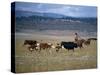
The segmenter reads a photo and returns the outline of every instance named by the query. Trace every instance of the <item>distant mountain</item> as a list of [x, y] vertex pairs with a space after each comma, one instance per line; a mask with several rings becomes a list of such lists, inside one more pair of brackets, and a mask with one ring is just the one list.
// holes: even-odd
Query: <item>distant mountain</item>
[[32, 16], [34, 14], [32, 12], [26, 11], [16, 10], [15, 13], [16, 13], [16, 17], [25, 17]]
[[20, 10], [16, 10], [16, 17], [23, 17], [36, 16], [46, 17], [57, 18], [62, 18], [66, 16], [64, 15], [52, 13], [46, 13], [36, 12], [24, 11]]
[[[18, 10], [15, 12], [16, 16], [16, 32], [26, 32], [24, 33], [29, 32], [26, 30], [41, 30], [39, 31], [44, 30], [75, 30], [84, 31], [91, 32], [95, 32], [97, 29], [96, 24], [97, 26], [97, 18], [95, 17], [75, 17], [67, 16], [59, 14], [51, 13], [44, 13], [36, 12], [22, 11]], [[14, 14], [11, 16], [15, 16]], [[12, 12], [14, 12], [13, 10]]]
[[64, 21], [71, 22], [82, 22], [94, 24], [97, 24], [97, 18], [95, 17], [75, 17], [67, 16], [59, 14], [51, 13], [46, 13], [34, 12], [28, 11], [16, 10], [16, 12], [15, 12], [17, 20], [22, 21], [20, 20], [29, 21], [34, 21], [32, 20], [36, 21], [37, 19], [37, 21], [46, 20], [44, 21], [49, 20], [53, 20], [54, 22], [54, 18], [56, 20], [55, 23], [57, 20], [60, 21], [57, 19], [60, 19]]

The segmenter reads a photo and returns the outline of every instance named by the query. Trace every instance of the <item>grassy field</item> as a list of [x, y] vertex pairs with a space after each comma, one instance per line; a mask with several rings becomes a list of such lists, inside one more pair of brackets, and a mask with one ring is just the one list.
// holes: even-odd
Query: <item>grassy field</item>
[[[16, 72], [20, 73], [27, 72], [36, 72], [49, 71], [64, 70], [82, 69], [96, 68], [97, 66], [97, 41], [91, 41], [91, 44], [88, 46], [84, 46], [84, 48], [80, 49], [79, 48], [75, 48], [75, 52], [71, 51], [73, 50], [67, 51], [69, 50], [63, 49], [61, 50], [57, 53], [55, 49], [45, 50], [40, 51], [42, 52], [34, 51], [32, 53], [28, 50], [26, 46], [23, 46], [23, 44], [24, 40], [18, 39], [16, 39], [16, 53], [15, 60], [16, 66], [15, 64], [16, 68], [15, 67], [16, 71]], [[55, 44], [55, 43], [53, 40], [52, 42]], [[60, 41], [55, 41], [58, 42]], [[49, 41], [50, 43], [50, 40]]]

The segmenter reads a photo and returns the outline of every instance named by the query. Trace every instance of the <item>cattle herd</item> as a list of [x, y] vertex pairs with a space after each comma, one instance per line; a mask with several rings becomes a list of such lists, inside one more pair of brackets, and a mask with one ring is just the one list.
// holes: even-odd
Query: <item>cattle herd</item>
[[83, 44], [87, 46], [91, 44], [91, 40], [98, 40], [95, 38], [90, 38], [88, 39], [84, 40], [86, 39], [81, 39], [74, 42], [70, 42], [62, 41], [61, 42], [56, 44], [56, 46], [55, 46], [51, 43], [44, 43], [46, 42], [42, 43], [44, 42], [39, 42], [35, 40], [24, 40], [24, 46], [27, 45], [29, 46], [27, 47], [30, 52], [35, 51], [33, 50], [38, 51], [40, 52], [42, 50], [47, 50], [52, 48], [56, 50], [57, 53], [59, 50], [64, 48], [65, 49], [69, 51], [69, 50], [73, 50], [74, 53], [74, 48], [81, 48], [79, 49], [83, 48]]

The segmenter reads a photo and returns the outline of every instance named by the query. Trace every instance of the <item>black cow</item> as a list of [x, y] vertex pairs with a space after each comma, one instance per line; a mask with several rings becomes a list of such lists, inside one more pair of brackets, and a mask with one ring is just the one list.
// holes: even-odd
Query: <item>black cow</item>
[[30, 45], [30, 46], [38, 44], [37, 43], [37, 41], [35, 40], [25, 40], [24, 43], [24, 45]]
[[36, 46], [37, 42], [38, 41], [32, 40], [25, 40], [23, 45], [29, 45], [28, 50], [32, 52], [34, 48], [36, 51], [37, 44]]
[[62, 46], [66, 49], [68, 49], [68, 51], [71, 50], [73, 50], [74, 53], [74, 48], [77, 48], [78, 47], [76, 43], [72, 42], [61, 42], [61, 46]]

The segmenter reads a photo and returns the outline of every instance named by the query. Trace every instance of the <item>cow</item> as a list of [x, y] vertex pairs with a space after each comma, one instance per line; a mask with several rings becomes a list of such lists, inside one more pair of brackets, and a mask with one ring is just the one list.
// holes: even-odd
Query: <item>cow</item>
[[24, 43], [24, 45], [33, 45], [37, 43], [37, 41], [35, 40], [25, 40]]
[[38, 42], [35, 40], [25, 40], [24, 43], [24, 45], [34, 45]]
[[36, 51], [37, 44], [36, 46], [37, 42], [36, 40], [25, 40], [23, 45], [28, 45], [28, 50], [32, 52], [35, 48]]
[[66, 42], [62, 41], [61, 43], [61, 47], [62, 46], [66, 49], [68, 49], [68, 51], [71, 50], [73, 50], [74, 53], [74, 48], [77, 48], [78, 47], [77, 43], [71, 42]]
[[54, 44], [48, 43], [37, 43], [37, 48], [40, 49], [41, 52], [41, 49], [48, 49], [52, 48], [52, 45]]

